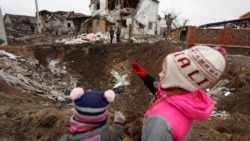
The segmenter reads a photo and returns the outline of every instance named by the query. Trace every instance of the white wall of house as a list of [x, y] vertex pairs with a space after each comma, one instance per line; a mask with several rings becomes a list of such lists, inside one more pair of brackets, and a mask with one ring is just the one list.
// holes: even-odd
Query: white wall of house
[[164, 18], [160, 18], [162, 19], [158, 20], [158, 30], [157, 28], [158, 32], [157, 31], [158, 35], [165, 36], [164, 33], [166, 26], [167, 28], [166, 21]]
[[[160, 34], [159, 30], [160, 30], [158, 22], [158, 13], [159, 3], [151, 0], [143, 0], [139, 3], [138, 7], [139, 6], [138, 10], [134, 18], [128, 18], [126, 21], [127, 26], [128, 28], [130, 24], [132, 28], [132, 33], [133, 35], [140, 34], [144, 35], [146, 34], [151, 35]], [[93, 3], [90, 5], [91, 15], [94, 16], [97, 14], [99, 14], [102, 16], [106, 16], [108, 21], [113, 22], [115, 22], [115, 19], [117, 19], [117, 12], [113, 10], [114, 11], [109, 11], [108, 8], [108, 0], [97, 0], [97, 3], [99, 3], [99, 4]], [[124, 30], [125, 33], [129, 33], [128, 31]], [[129, 30], [129, 28], [126, 29]]]
[[106, 0], [96, 0], [98, 4], [95, 3], [90, 5], [91, 15], [94, 16], [97, 14], [101, 14], [102, 15], [106, 14], [106, 10], [108, 5], [108, 1]]
[[135, 27], [133, 31], [135, 33], [140, 32], [141, 30], [140, 26], [136, 24], [140, 23], [140, 24], [144, 25], [144, 34], [155, 35], [157, 33], [158, 19], [158, 13], [159, 3], [151, 0], [145, 0], [143, 1], [142, 1], [138, 8], [139, 10], [136, 15], [135, 17], [136, 23], [135, 21]]

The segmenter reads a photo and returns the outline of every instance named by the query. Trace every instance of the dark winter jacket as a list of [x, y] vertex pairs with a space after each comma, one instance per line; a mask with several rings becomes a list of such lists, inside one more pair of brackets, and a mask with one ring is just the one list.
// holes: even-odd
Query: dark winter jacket
[[111, 29], [109, 31], [111, 37], [115, 36], [114, 35], [114, 31], [115, 30]]
[[151, 75], [147, 73], [148, 74], [144, 77], [141, 77], [141, 78], [143, 81], [145, 86], [149, 89], [151, 93], [155, 95], [157, 91], [158, 80], [157, 82], [155, 79], [155, 78], [151, 76]]
[[115, 124], [112, 125], [114, 126], [110, 126], [106, 124], [100, 127], [90, 131], [80, 133], [76, 133], [74, 134], [68, 133], [62, 137], [61, 137], [59, 141], [122, 141], [123, 138], [124, 128], [122, 125], [113, 123]]

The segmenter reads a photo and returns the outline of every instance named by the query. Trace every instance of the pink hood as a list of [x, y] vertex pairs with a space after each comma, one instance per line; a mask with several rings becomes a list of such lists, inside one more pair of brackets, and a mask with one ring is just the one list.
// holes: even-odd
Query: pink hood
[[214, 107], [214, 101], [202, 90], [198, 90], [190, 93], [180, 95], [170, 96], [165, 99], [169, 104], [178, 109], [185, 115], [190, 118], [196, 120], [204, 120], [208, 119]]
[[160, 90], [157, 91], [162, 93], [158, 93], [158, 97], [156, 100], [147, 111], [145, 115], [146, 119], [153, 118], [156, 116], [160, 116], [166, 119], [166, 120], [171, 126], [173, 133], [173, 137], [175, 141], [182, 141], [189, 137], [188, 133], [190, 133], [190, 130], [193, 124], [194, 119], [195, 120], [206, 120], [209, 118], [212, 111], [215, 105], [213, 100], [202, 90], [198, 90], [191, 92], [183, 94], [168, 96], [165, 94], [168, 92], [158, 91]]

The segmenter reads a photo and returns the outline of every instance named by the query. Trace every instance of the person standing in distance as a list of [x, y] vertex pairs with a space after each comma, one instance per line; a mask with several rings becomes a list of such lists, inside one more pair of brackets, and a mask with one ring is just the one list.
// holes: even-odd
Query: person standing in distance
[[114, 35], [114, 31], [112, 27], [111, 26], [109, 30], [110, 38], [110, 43], [112, 43]]
[[117, 43], [120, 42], [120, 38], [121, 30], [119, 26], [118, 26], [116, 31], [116, 35]]

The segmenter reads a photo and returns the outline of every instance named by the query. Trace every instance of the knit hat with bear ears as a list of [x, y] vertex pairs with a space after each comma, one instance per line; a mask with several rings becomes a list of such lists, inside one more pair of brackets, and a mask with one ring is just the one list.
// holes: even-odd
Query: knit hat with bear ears
[[166, 56], [166, 71], [163, 78], [160, 83], [161, 88], [165, 89], [177, 87], [189, 91], [194, 91], [194, 90], [206, 88], [218, 80], [223, 72], [226, 64], [224, 56], [220, 53], [218, 49], [214, 49], [210, 47], [206, 46], [194, 46], [194, 47], [178, 52], [173, 53]]
[[115, 97], [115, 94], [113, 90], [108, 90], [104, 92], [95, 90], [90, 90], [84, 91], [84, 89], [79, 87], [75, 88], [71, 91], [70, 96], [74, 103], [75, 108], [74, 113], [70, 120], [70, 126], [69, 130], [71, 133], [91, 130], [97, 127], [106, 123], [107, 119], [107, 109], [110, 103], [114, 101]]

